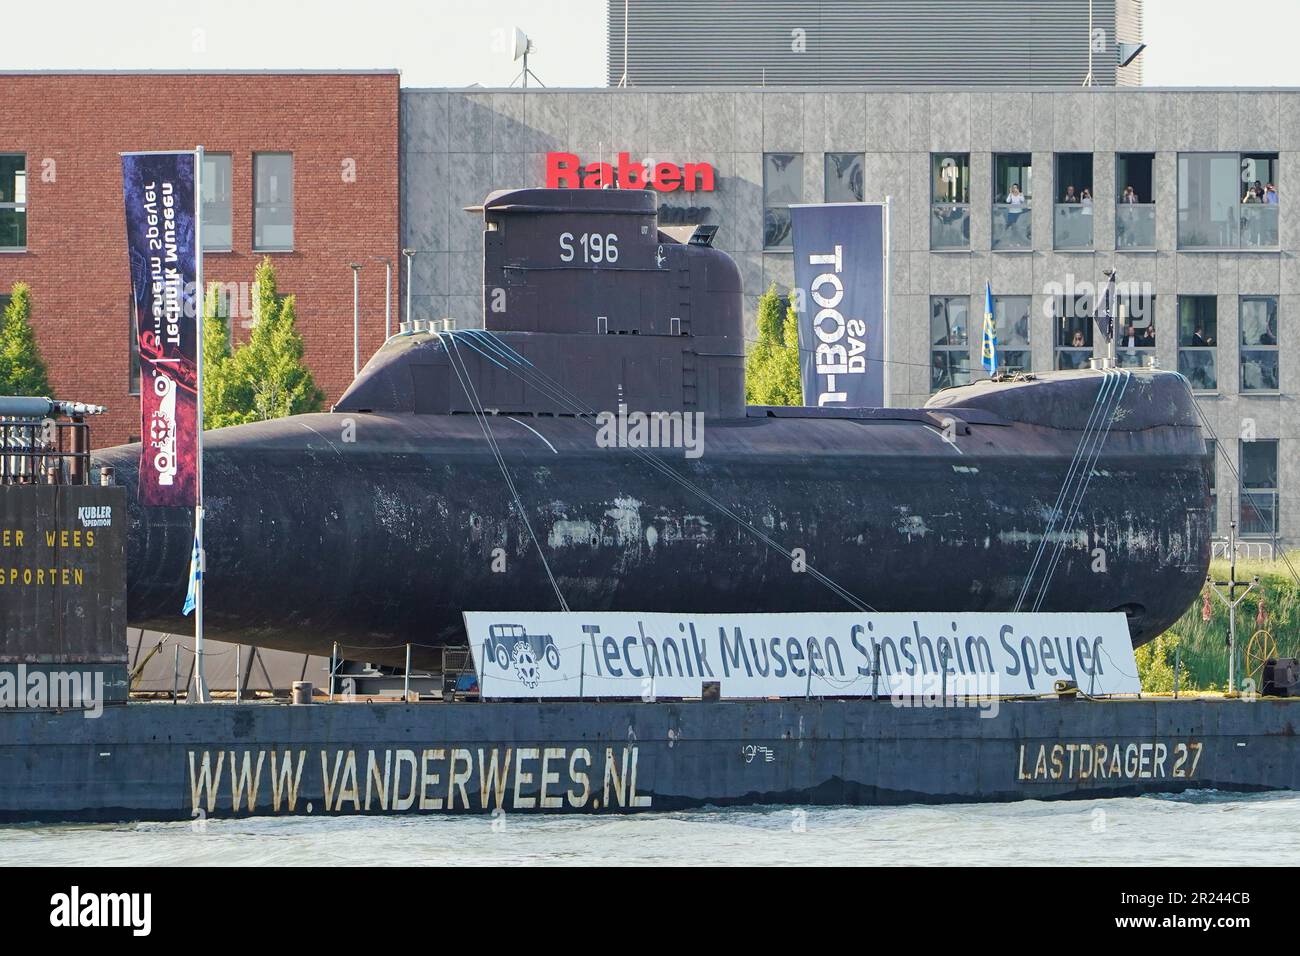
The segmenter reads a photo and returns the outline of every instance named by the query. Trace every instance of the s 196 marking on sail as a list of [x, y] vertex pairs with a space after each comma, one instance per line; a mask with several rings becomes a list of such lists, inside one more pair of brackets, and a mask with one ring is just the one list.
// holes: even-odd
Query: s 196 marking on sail
[[[591, 264], [609, 263], [614, 265], [618, 260], [618, 236], [614, 233], [603, 234], [596, 232], [582, 234], [576, 240], [577, 246], [581, 247], [581, 262]], [[570, 262], [575, 260], [575, 238], [572, 232], [564, 232], [559, 236], [560, 258], [561, 262]]]

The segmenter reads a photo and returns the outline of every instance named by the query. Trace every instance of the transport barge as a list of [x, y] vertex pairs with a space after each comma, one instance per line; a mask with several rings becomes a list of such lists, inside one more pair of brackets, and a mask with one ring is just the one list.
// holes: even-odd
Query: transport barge
[[1079, 799], [1208, 790], [1251, 792], [1300, 788], [1300, 706], [1294, 700], [1147, 700], [986, 702], [980, 706], [899, 706], [889, 701], [795, 700], [774, 701], [420, 703], [283, 705], [135, 703], [108, 708], [95, 720], [74, 712], [0, 712], [0, 820], [53, 822], [227, 818], [232, 816], [529, 812], [626, 813], [737, 805], [835, 805]]

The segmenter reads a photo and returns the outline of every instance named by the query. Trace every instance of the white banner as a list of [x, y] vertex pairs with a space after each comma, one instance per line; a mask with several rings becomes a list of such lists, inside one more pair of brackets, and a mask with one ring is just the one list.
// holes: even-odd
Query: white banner
[[1136, 694], [1140, 688], [1126, 620], [1122, 613], [925, 613], [689, 614], [618, 612], [464, 612], [464, 618], [483, 698], [613, 698], [700, 697], [702, 682], [718, 681], [723, 698], [875, 696], [887, 697], [1030, 695], [1052, 692], [1056, 679], [1074, 680], [1085, 694]]

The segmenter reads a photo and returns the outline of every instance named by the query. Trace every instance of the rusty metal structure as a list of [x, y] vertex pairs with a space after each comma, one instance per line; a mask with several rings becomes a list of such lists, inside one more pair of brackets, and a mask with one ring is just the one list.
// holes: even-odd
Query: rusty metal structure
[[86, 417], [103, 413], [104, 407], [72, 402], [57, 401], [42, 397], [0, 396], [0, 485], [39, 484], [87, 484], [90, 478], [90, 438]]

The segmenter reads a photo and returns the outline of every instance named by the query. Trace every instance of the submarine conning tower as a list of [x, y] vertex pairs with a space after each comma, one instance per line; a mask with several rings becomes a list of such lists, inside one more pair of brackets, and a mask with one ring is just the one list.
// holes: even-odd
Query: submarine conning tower
[[335, 411], [440, 414], [474, 412], [474, 405], [504, 414], [572, 414], [576, 406], [585, 411], [615, 411], [621, 403], [634, 412], [699, 412], [714, 419], [745, 417], [742, 279], [732, 258], [712, 246], [716, 226], [659, 228], [654, 194], [640, 190], [523, 189], [492, 192], [476, 211], [483, 214], [483, 331], [406, 331], [393, 337], [374, 355], [336, 405]]

